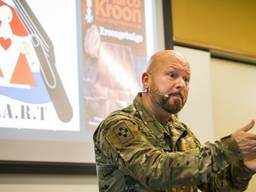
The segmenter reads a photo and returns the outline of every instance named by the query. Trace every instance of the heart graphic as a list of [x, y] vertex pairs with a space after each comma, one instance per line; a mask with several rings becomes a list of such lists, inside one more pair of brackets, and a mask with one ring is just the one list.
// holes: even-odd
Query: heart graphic
[[0, 37], [0, 45], [6, 50], [10, 47], [11, 43], [11, 39], [9, 38], [5, 40], [3, 37]]

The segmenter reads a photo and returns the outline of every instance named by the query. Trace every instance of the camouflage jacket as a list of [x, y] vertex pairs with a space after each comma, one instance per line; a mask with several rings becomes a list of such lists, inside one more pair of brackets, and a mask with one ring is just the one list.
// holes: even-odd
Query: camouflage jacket
[[166, 126], [161, 125], [152, 115], [148, 113], [142, 103], [141, 94], [138, 94], [132, 105], [122, 110], [114, 112], [107, 117], [99, 126], [94, 134], [94, 140], [97, 171], [100, 192], [194, 192], [198, 190], [210, 192], [228, 192], [245, 191], [252, 174], [242, 163], [240, 154], [237, 145], [231, 136], [226, 137], [214, 143], [208, 143], [201, 145], [186, 125], [179, 121], [175, 116], [171, 116], [170, 120]]

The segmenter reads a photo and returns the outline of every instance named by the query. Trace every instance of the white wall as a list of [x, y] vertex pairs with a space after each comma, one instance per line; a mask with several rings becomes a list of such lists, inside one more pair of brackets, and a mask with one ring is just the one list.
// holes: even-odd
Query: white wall
[[[213, 106], [214, 128], [215, 138], [219, 138], [231, 133], [236, 129], [241, 127], [247, 123], [252, 119], [256, 119], [256, 65], [250, 65], [241, 63], [218, 59], [211, 59], [211, 75]], [[256, 177], [254, 176], [250, 183], [249, 188], [245, 191], [250, 192], [255, 192], [256, 186]], [[256, 133], [256, 127], [254, 127], [252, 132]]]
[[29, 174], [0, 174], [0, 192], [98, 192], [97, 181], [96, 176], [76, 175], [49, 175]]
[[[215, 129], [216, 137], [220, 137], [224, 134], [230, 134], [233, 130], [242, 126], [251, 120], [256, 118], [256, 77], [256, 65], [251, 65], [235, 62], [218, 59], [211, 59], [212, 82], [213, 101], [214, 111], [213, 109], [214, 117]], [[256, 133], [256, 128], [254, 129], [255, 133]]]

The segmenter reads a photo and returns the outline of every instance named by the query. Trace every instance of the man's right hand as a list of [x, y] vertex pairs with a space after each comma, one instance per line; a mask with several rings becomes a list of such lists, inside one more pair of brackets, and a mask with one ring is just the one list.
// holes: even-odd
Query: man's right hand
[[239, 129], [232, 134], [233, 137], [237, 143], [241, 153], [244, 160], [252, 159], [256, 159], [256, 135], [252, 133], [249, 133], [249, 129], [250, 130], [254, 127], [255, 123], [255, 122], [253, 119], [250, 123]]

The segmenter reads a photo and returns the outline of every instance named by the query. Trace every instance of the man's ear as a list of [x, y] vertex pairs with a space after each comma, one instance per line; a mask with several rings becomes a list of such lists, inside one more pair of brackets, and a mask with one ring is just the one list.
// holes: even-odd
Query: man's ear
[[146, 72], [145, 71], [142, 75], [141, 79], [142, 77], [142, 80], [143, 88], [146, 89], [150, 87], [151, 77], [150, 79], [150, 74]]

